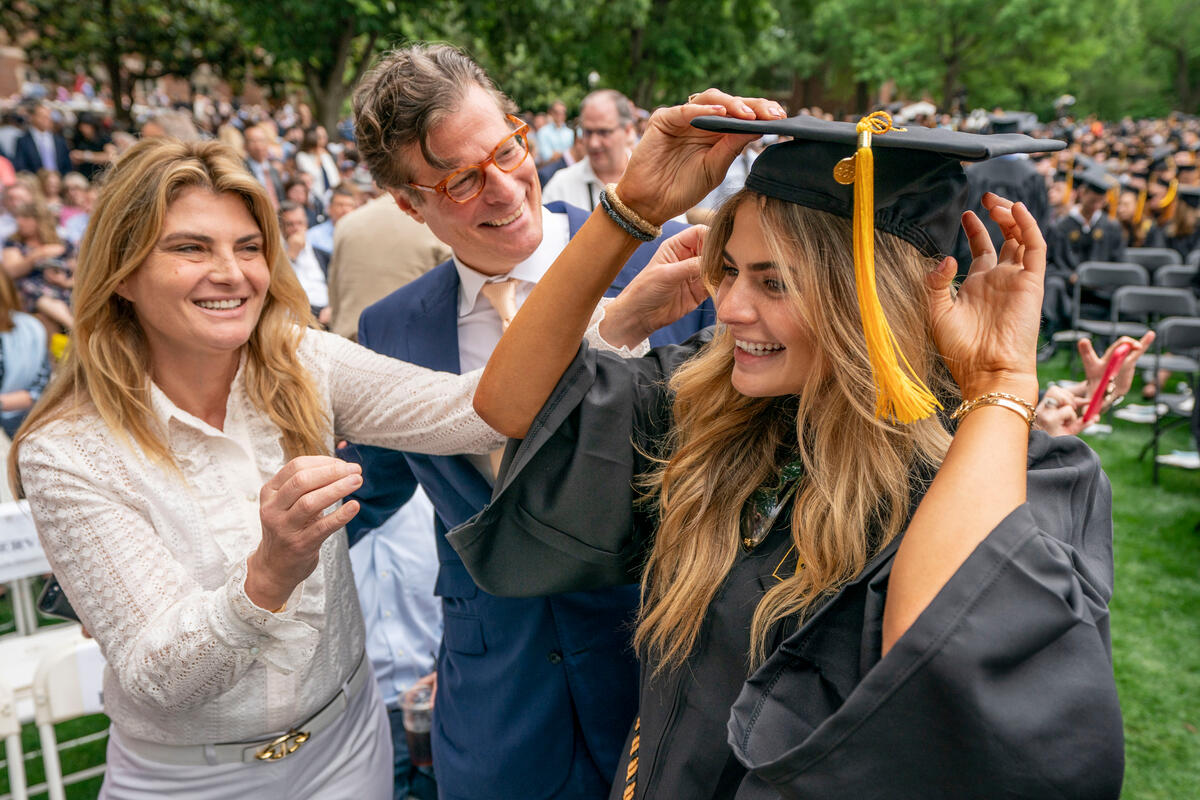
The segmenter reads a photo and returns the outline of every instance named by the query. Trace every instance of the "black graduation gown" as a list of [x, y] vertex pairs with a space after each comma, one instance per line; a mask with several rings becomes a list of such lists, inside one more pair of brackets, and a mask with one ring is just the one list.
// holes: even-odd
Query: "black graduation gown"
[[[1110, 489], [1094, 454], [1075, 437], [1051, 438], [1039, 433], [1031, 437], [1028, 499], [988, 536], [884, 659], [880, 659], [883, 606], [896, 540], [798, 630], [777, 630], [766, 662], [748, 676], [749, 623], [758, 600], [775, 579], [795, 568], [784, 520], [756, 550], [740, 554], [706, 615], [698, 644], [684, 667], [663, 677], [642, 669], [637, 798], [758, 800], [768, 798], [1117, 798], [1123, 773], [1122, 727], [1112, 671], [1107, 606], [1112, 588]], [[654, 533], [654, 520], [633, 502], [632, 479], [650, 465], [641, 452], [656, 452], [671, 419], [665, 378], [699, 347], [695, 340], [627, 361], [582, 348], [523, 441], [510, 441], [494, 501], [448, 537], [481, 588], [499, 595], [535, 595], [624, 583], [638, 578]], [[627, 757], [620, 767], [612, 798], [622, 797]]]
[[1095, 226], [1085, 233], [1081, 223], [1072, 215], [1067, 215], [1059, 219], [1047, 232], [1048, 260], [1048, 274], [1057, 274], [1065, 277], [1075, 272], [1079, 265], [1086, 261], [1111, 262], [1122, 262], [1125, 258], [1124, 233], [1119, 223], [1102, 214]]
[[[1004, 241], [1003, 233], [982, 204], [982, 198], [988, 191], [1012, 201], [1023, 203], [1042, 229], [1046, 230], [1049, 224], [1049, 202], [1045, 180], [1028, 156], [1019, 154], [996, 158], [968, 165], [965, 169], [968, 188], [967, 210], [973, 210], [983, 222], [988, 231], [995, 249], [999, 253]], [[960, 229], [957, 236], [953, 255], [957, 258], [959, 275], [965, 276], [972, 260], [969, 244], [964, 231]]]

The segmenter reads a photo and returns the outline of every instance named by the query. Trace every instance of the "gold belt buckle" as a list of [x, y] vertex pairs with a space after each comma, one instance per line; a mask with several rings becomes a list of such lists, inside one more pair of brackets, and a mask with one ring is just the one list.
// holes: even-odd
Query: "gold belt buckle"
[[310, 733], [292, 729], [267, 744], [255, 755], [256, 759], [265, 761], [282, 759], [298, 750], [310, 737]]

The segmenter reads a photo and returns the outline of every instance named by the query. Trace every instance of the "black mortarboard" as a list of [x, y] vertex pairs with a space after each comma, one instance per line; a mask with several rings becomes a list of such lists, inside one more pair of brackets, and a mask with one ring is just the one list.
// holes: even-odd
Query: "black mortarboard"
[[[1021, 134], [973, 134], [933, 128], [913, 127], [903, 130], [895, 129], [873, 136], [875, 226], [909, 242], [929, 257], [951, 252], [966, 205], [966, 178], [960, 161], [980, 161], [1002, 155], [1061, 150], [1067, 145], [1057, 140], [1037, 139]], [[839, 161], [855, 155], [859, 136], [854, 123], [831, 122], [804, 115], [780, 120], [741, 120], [722, 117], [700, 117], [692, 125], [707, 130], [732, 133], [773, 133], [794, 138], [767, 148], [755, 160], [745, 185], [757, 192], [847, 218], [853, 218], [853, 186], [837, 182], [832, 171]]]
[[1003, 115], [998, 114], [990, 116], [988, 128], [986, 132], [990, 134], [1005, 134], [1020, 133], [1022, 121], [1020, 117], [1013, 115]]
[[1170, 159], [1174, 151], [1172, 147], [1159, 147], [1154, 150], [1150, 157], [1151, 162], [1150, 167], [1150, 171], [1160, 171], [1168, 168]]
[[1075, 179], [1077, 184], [1086, 186], [1100, 193], [1105, 193], [1117, 185], [1116, 179], [1102, 166], [1093, 162], [1083, 169], [1075, 173]]
[[893, 128], [887, 115], [878, 112], [857, 123], [829, 122], [808, 115], [774, 120], [744, 120], [710, 116], [692, 120], [695, 127], [716, 132], [747, 134], [776, 134], [793, 138], [766, 148], [754, 162], [744, 185], [753, 191], [854, 221], [855, 270], [866, 343], [878, 391], [876, 415], [905, 422], [927, 417], [938, 404], [926, 387], [906, 374], [899, 364], [908, 365], [896, 344], [874, 290], [874, 228], [907, 241], [928, 257], [951, 253], [967, 201], [967, 179], [961, 163], [1012, 154], [1059, 150], [1067, 145], [1061, 141], [1036, 139], [1022, 134], [981, 135], [925, 127]]
[[1200, 187], [1179, 185], [1177, 189], [1177, 196], [1183, 203], [1193, 208], [1200, 208]]

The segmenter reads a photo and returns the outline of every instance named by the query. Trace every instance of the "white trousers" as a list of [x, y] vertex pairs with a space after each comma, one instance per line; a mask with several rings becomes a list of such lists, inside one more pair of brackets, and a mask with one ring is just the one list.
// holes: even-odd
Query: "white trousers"
[[166, 764], [144, 758], [125, 747], [115, 726], [110, 728], [105, 779], [98, 800], [309, 800], [391, 800], [393, 788], [393, 750], [388, 717], [373, 676], [368, 675], [366, 684], [333, 725], [311, 738], [298, 751], [279, 761], [198, 766]]

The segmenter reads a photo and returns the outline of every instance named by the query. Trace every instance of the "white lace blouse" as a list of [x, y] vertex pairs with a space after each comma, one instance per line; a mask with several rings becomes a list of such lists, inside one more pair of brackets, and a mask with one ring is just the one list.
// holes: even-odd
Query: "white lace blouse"
[[[364, 633], [343, 532], [335, 533], [322, 546], [318, 568], [292, 594], [283, 613], [273, 614], [252, 604], [244, 590], [246, 560], [260, 542], [259, 490], [286, 462], [278, 428], [249, 402], [240, 369], [230, 390], [223, 432], [178, 408], [155, 386], [152, 390], [154, 408], [183, 475], [154, 462], [123, 436], [113, 434], [95, 413], [58, 420], [37, 431], [22, 446], [18, 463], [45, 554], [82, 620], [105, 653], [104, 695], [106, 712], [124, 735], [165, 743], [194, 744], [253, 739], [304, 720], [331, 698], [363, 653]], [[325, 437], [331, 451], [336, 438], [431, 454], [486, 453], [505, 443], [470, 408], [479, 373], [442, 374], [379, 355], [332, 334], [307, 330], [300, 345], [300, 357], [314, 379], [334, 428]], [[588, 336], [596, 340], [596, 318]]]

